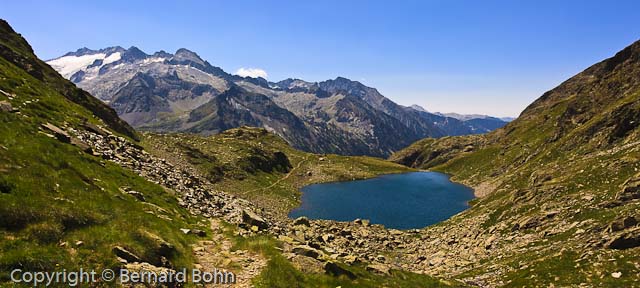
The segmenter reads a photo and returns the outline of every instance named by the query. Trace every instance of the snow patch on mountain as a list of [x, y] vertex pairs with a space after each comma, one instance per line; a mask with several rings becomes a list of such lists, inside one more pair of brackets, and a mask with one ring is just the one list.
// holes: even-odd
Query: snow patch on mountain
[[[97, 60], [103, 60], [108, 56], [103, 53], [99, 53], [97, 54], [91, 54], [80, 56], [66, 56], [51, 60], [47, 63], [60, 73], [64, 77], [68, 79], [74, 74], [79, 71], [84, 69], [93, 63]], [[120, 57], [119, 54], [118, 52], [118, 57]]]

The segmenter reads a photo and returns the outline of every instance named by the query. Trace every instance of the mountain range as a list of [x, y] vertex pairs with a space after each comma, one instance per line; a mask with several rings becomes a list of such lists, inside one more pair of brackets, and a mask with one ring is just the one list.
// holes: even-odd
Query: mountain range
[[288, 79], [277, 82], [270, 82], [262, 78], [242, 77], [230, 74], [204, 60], [195, 53], [183, 48], [172, 54], [162, 51], [149, 55], [134, 46], [128, 49], [116, 46], [98, 50], [83, 48], [46, 62], [63, 76], [115, 109], [120, 117], [137, 129], [158, 132], [191, 132], [206, 135], [215, 134], [234, 127], [247, 126], [262, 127], [282, 137], [291, 145], [302, 150], [319, 153], [333, 153], [347, 155], [368, 155], [384, 157], [422, 138], [484, 133], [506, 125], [506, 120], [485, 116], [454, 117], [450, 115], [430, 113], [423, 109], [398, 105], [384, 96], [376, 89], [342, 77], [320, 82], [309, 82], [298, 79]]
[[[64, 78], [36, 56], [28, 42], [0, 18], [0, 130], [0, 286], [16, 286], [9, 276], [14, 270], [56, 272], [89, 269], [172, 272], [199, 267], [208, 271], [221, 268], [237, 272], [240, 287], [404, 287], [640, 287], [640, 76], [640, 42], [636, 42], [607, 59], [592, 66], [545, 93], [525, 109], [518, 119], [487, 134], [423, 139], [395, 153], [386, 161], [376, 158], [304, 153], [289, 146], [283, 139], [261, 128], [234, 128], [215, 135], [139, 133], [117, 115], [116, 111]], [[301, 201], [301, 187], [317, 183], [367, 178], [382, 174], [420, 170], [444, 171], [456, 181], [473, 187], [477, 198], [469, 202], [470, 209], [432, 226], [404, 231], [384, 228], [363, 218], [348, 222], [287, 217], [287, 212]], [[243, 77], [214, 98], [185, 115], [199, 119], [212, 117], [210, 111], [236, 107], [238, 99], [260, 99], [266, 103], [276, 96], [249, 91], [237, 83], [247, 82], [277, 92], [276, 83]], [[317, 99], [329, 99], [333, 89], [345, 91], [340, 78], [329, 83], [312, 83], [288, 79], [282, 86], [318, 93]], [[350, 96], [375, 109], [387, 109], [384, 115], [393, 115], [396, 107], [362, 89], [370, 95]], [[158, 87], [178, 84], [140, 75], [137, 84]], [[265, 110], [248, 111], [220, 115], [225, 122], [235, 116], [273, 115]], [[100, 66], [120, 61], [103, 54]], [[172, 103], [176, 102], [150, 94], [144, 97]], [[60, 73], [72, 76], [78, 72], [68, 68]], [[268, 110], [268, 105], [251, 106]], [[425, 109], [401, 107], [419, 112]], [[89, 80], [92, 72], [83, 75]]]

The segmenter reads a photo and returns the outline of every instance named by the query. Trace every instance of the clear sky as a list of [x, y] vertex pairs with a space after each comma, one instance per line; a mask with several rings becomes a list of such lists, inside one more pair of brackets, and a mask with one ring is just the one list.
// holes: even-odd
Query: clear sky
[[377, 88], [382, 94], [402, 105], [418, 104], [430, 111], [489, 114], [499, 116], [517, 116], [527, 105], [546, 91], [591, 65], [610, 56], [640, 38], [640, 26], [638, 22], [639, 1], [354, 1], [130, 1], [2, 1], [0, 17], [6, 20], [31, 43], [39, 57], [50, 59], [85, 46], [94, 49], [118, 45], [125, 47], [136, 46], [148, 53], [163, 50], [173, 52], [182, 47], [195, 51], [203, 58], [229, 72], [265, 70], [268, 80], [277, 81], [290, 77], [318, 81], [343, 76]]

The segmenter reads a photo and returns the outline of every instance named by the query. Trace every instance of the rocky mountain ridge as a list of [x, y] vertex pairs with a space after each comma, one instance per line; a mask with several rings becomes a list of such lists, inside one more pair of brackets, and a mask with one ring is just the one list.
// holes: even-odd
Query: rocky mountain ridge
[[412, 109], [398, 105], [382, 95], [375, 89], [342, 77], [320, 82], [308, 82], [297, 79], [287, 79], [276, 83], [260, 78], [242, 77], [230, 74], [202, 59], [195, 53], [183, 48], [172, 54], [162, 51], [149, 55], [134, 47], [127, 49], [117, 46], [98, 50], [82, 48], [47, 62], [61, 74], [114, 108], [123, 119], [138, 129], [160, 132], [194, 132], [206, 135], [245, 125], [263, 127], [283, 137], [296, 148], [319, 153], [335, 153], [349, 155], [364, 155], [385, 156], [421, 138], [484, 133], [507, 123], [497, 119], [471, 122]]

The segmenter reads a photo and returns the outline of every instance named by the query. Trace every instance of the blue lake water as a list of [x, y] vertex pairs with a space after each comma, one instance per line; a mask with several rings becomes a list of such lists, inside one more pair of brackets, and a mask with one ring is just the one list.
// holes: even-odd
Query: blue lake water
[[467, 202], [474, 198], [473, 189], [450, 181], [447, 175], [435, 172], [411, 172], [413, 173], [393, 174], [385, 175], [370, 179], [362, 180], [316, 184], [303, 187], [302, 192], [301, 206], [291, 211], [289, 217], [294, 218], [305, 216], [311, 219], [321, 219], [343, 221], [351, 221], [358, 218], [370, 220], [372, 224], [383, 224], [386, 228], [406, 229], [421, 228], [445, 220], [469, 207]]

